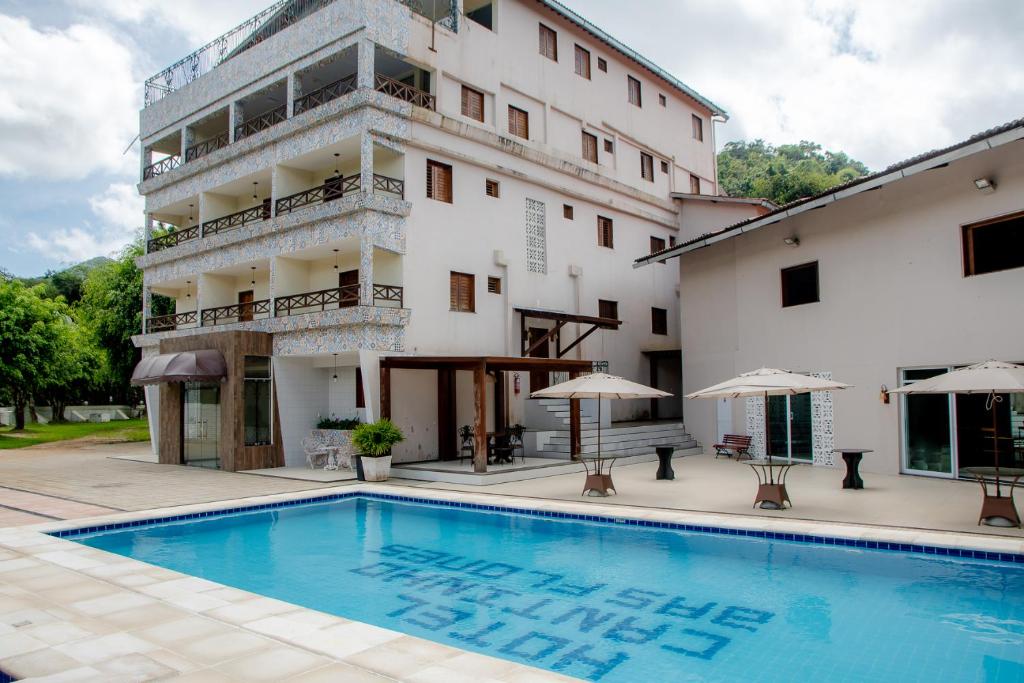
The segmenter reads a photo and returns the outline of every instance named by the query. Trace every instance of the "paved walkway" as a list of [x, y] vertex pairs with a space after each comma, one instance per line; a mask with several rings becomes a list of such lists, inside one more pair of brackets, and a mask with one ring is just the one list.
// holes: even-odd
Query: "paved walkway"
[[54, 519], [69, 519], [93, 516], [126, 510], [142, 510], [321, 488], [328, 485], [322, 482], [256, 476], [127, 460], [123, 456], [145, 457], [149, 444], [103, 444], [66, 442], [0, 452], [0, 527], [31, 524]]

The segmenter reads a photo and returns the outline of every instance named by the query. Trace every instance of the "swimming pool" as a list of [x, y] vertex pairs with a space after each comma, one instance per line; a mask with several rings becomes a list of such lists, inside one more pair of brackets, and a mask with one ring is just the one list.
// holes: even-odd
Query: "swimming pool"
[[286, 601], [452, 645], [586, 679], [606, 681], [1024, 681], [1024, 564], [678, 530], [460, 508], [361, 494], [333, 500], [117, 529], [59, 534], [91, 546]]

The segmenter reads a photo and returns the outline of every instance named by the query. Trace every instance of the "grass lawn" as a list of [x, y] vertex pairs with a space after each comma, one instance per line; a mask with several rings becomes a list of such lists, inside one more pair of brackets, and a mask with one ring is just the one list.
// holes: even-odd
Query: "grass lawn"
[[134, 419], [100, 423], [82, 422], [54, 424], [27, 424], [25, 431], [14, 433], [10, 427], [0, 427], [0, 450], [20, 448], [38, 444], [87, 437], [94, 437], [106, 441], [144, 441], [149, 439], [148, 423], [146, 419]]

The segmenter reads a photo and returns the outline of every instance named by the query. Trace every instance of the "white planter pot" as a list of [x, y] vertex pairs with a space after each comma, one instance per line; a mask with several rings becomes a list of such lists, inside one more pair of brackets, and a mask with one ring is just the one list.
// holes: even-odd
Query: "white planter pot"
[[392, 456], [389, 455], [380, 457], [369, 457], [359, 456], [361, 461], [365, 480], [371, 482], [379, 482], [388, 480], [391, 466]]

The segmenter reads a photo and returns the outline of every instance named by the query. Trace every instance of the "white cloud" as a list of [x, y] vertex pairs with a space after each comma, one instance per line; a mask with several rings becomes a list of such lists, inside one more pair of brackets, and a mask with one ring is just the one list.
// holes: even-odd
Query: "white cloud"
[[165, 0], [136, 0], [129, 2], [122, 0], [73, 0], [76, 4], [88, 11], [100, 14], [115, 21], [137, 24], [149, 23], [181, 32], [197, 47], [208, 42], [269, 6], [272, 0], [218, 0], [212, 3], [207, 0], [176, 0], [172, 3]]
[[125, 183], [112, 183], [100, 194], [87, 198], [96, 221], [83, 221], [83, 225], [53, 230], [44, 235], [32, 232], [27, 235], [27, 243], [30, 248], [53, 259], [69, 263], [76, 263], [97, 256], [112, 256], [133, 239], [142, 223], [144, 202], [132, 185]]
[[0, 14], [0, 142], [0, 175], [19, 178], [38, 177], [46, 180], [83, 178], [96, 171], [130, 172], [137, 162], [137, 156], [121, 154], [136, 133], [140, 86], [132, 76], [132, 55], [112, 35], [96, 27], [75, 24], [63, 30], [38, 30], [26, 20]]

